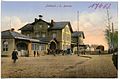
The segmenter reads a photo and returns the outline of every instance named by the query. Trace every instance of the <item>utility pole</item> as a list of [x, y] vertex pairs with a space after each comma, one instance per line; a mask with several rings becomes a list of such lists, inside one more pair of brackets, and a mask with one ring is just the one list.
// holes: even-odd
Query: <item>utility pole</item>
[[112, 45], [113, 50], [114, 48], [114, 26], [112, 22], [112, 40], [111, 38]]
[[77, 30], [78, 34], [77, 39], [77, 53], [79, 57], [79, 11], [77, 11]]
[[79, 33], [79, 11], [77, 11], [77, 27]]
[[10, 29], [10, 31], [12, 27], [11, 24], [11, 17], [10, 20], [10, 27], [9, 25]]

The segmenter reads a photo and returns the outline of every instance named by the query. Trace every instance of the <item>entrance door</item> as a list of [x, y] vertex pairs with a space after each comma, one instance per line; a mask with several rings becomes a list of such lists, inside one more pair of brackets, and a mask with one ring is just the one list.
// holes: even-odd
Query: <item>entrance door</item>
[[55, 42], [51, 42], [50, 45], [50, 49], [56, 49], [56, 43]]

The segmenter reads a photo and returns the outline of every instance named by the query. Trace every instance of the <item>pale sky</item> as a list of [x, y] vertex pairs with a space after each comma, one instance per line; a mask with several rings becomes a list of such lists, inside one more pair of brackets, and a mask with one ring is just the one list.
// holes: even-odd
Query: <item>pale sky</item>
[[[73, 28], [73, 30], [78, 30], [77, 27], [77, 11], [79, 11], [79, 30], [84, 32], [85, 36], [84, 43], [87, 44], [100, 44], [104, 45], [107, 50], [107, 42], [105, 39], [104, 33], [107, 23], [107, 21], [106, 8], [102, 8], [106, 5], [110, 7], [109, 8], [110, 16], [112, 16], [111, 22], [113, 22], [116, 30], [118, 27], [118, 3], [116, 2], [80, 2], [44, 2], [28, 2], [30, 1], [24, 2], [9, 2], [5, 1], [0, 5], [2, 5], [1, 9], [2, 13], [2, 18], [1, 20], [2, 26], [1, 30], [7, 30], [11, 28], [11, 27], [15, 28], [16, 31], [23, 26], [28, 23], [30, 23], [34, 21], [34, 18], [38, 18], [38, 15], [42, 14], [43, 15], [43, 19], [48, 22], [52, 19], [57, 22], [58, 21], [70, 21]], [[94, 3], [97, 4], [101, 5], [102, 3], [102, 6], [95, 9], [95, 6], [91, 7]]]

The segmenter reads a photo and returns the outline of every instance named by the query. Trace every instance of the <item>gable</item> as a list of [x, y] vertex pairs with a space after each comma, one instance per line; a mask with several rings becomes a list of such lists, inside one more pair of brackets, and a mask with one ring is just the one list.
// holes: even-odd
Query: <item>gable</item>
[[18, 30], [27, 31], [33, 31], [34, 30], [34, 26], [39, 24], [40, 22], [47, 25], [49, 25], [51, 24], [41, 19], [37, 20], [36, 19], [33, 23], [29, 23], [24, 26]]
[[73, 32], [70, 22], [54, 22], [52, 27], [49, 28], [49, 30], [60, 30], [64, 29], [67, 24], [68, 26], [69, 27], [71, 32]]
[[33, 28], [34, 30], [35, 31], [39, 31], [37, 32], [42, 31], [44, 30], [47, 31], [49, 25], [46, 23], [42, 21], [40, 21], [36, 23]]
[[79, 37], [77, 36], [82, 37], [84, 38], [82, 39], [85, 39], [84, 32], [80, 31], [75, 31], [72, 33], [72, 37]]
[[64, 29], [62, 30], [67, 33], [71, 33], [70, 28], [68, 25], [69, 24], [65, 25]]

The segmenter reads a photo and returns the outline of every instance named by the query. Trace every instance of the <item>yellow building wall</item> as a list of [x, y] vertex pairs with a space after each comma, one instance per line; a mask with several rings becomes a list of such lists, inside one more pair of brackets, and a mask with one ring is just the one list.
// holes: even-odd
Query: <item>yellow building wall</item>
[[51, 30], [49, 33], [49, 37], [52, 38], [53, 33], [56, 33], [56, 39], [59, 43], [57, 46], [58, 49], [61, 49], [62, 35], [62, 30]]
[[71, 47], [71, 32], [68, 25], [66, 25], [64, 29], [60, 30], [52, 30], [50, 33], [50, 35], [51, 37], [54, 32], [57, 33], [57, 37], [56, 38], [59, 43], [57, 46], [58, 49], [66, 50], [66, 49]]
[[65, 50], [66, 50], [66, 49], [71, 47], [71, 32], [68, 25], [67, 24], [63, 30], [62, 28], [62, 49]]

